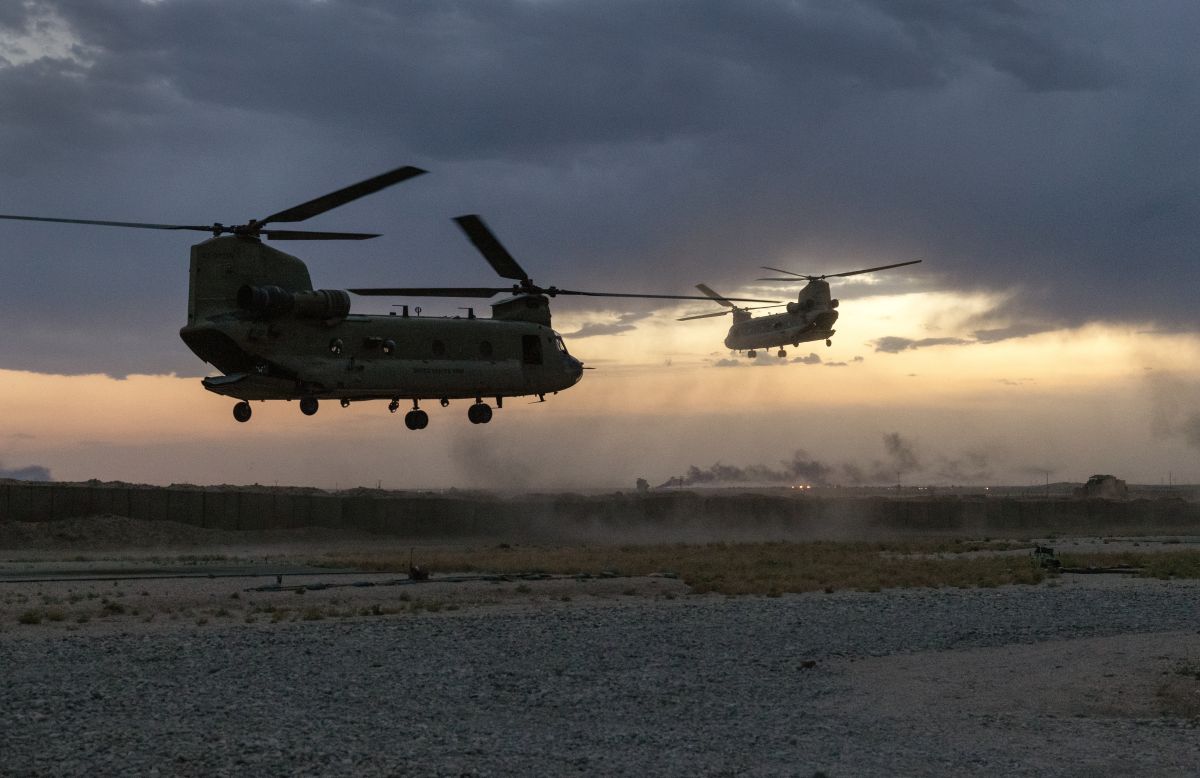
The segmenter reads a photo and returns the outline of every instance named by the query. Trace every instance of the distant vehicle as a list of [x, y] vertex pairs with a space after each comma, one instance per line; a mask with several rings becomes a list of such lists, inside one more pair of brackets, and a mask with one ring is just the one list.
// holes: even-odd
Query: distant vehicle
[[734, 319], [723, 344], [733, 351], [746, 351], [748, 357], [757, 357], [757, 349], [778, 347], [777, 357], [786, 358], [786, 345], [798, 346], [802, 342], [825, 340], [827, 346], [832, 346], [833, 327], [839, 316], [837, 299], [832, 299], [826, 278], [844, 277], [921, 263], [922, 259], [841, 273], [821, 275], [807, 275], [765, 266], [764, 269], [789, 274], [787, 278], [771, 277], [757, 279], [768, 281], [808, 282], [800, 292], [796, 302], [786, 304], [786, 311], [754, 318], [748, 311], [757, 309], [735, 306], [733, 298], [724, 297], [702, 283], [696, 288], [727, 309], [719, 311], [682, 317], [677, 321], [686, 321], [731, 314]]

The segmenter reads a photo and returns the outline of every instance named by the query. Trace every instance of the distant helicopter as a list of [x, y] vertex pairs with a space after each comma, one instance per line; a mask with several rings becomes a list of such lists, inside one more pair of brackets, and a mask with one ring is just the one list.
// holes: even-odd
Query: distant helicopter
[[679, 322], [731, 314], [734, 319], [723, 344], [733, 351], [746, 351], [749, 358], [757, 357], [757, 349], [779, 347], [777, 356], [784, 359], [787, 355], [785, 345], [797, 346], [802, 342], [825, 340], [827, 347], [832, 345], [833, 327], [839, 316], [837, 299], [832, 299], [826, 278], [843, 277], [878, 271], [920, 263], [922, 259], [905, 262], [840, 273], [820, 275], [808, 275], [766, 266], [762, 269], [788, 274], [788, 278], [769, 277], [756, 279], [762, 281], [808, 282], [800, 292], [796, 302], [786, 304], [786, 311], [755, 318], [748, 312], [757, 308], [738, 307], [733, 304], [736, 300], [722, 296], [703, 284], [696, 285], [697, 289], [726, 308], [720, 311], [682, 317]]
[[[252, 416], [250, 401], [298, 400], [302, 414], [315, 415], [321, 399], [338, 400], [343, 408], [362, 400], [387, 400], [394, 414], [404, 399], [413, 403], [404, 420], [410, 430], [426, 428], [429, 415], [418, 406], [422, 399], [437, 399], [444, 408], [453, 399], [474, 399], [467, 416], [473, 424], [487, 424], [494, 414], [484, 398], [494, 398], [499, 409], [505, 397], [536, 396], [541, 400], [578, 382], [584, 369], [551, 326], [548, 298], [560, 295], [670, 299], [708, 299], [698, 296], [592, 292], [536, 286], [477, 216], [461, 216], [455, 220], [500, 276], [518, 282], [503, 288], [314, 290], [306, 265], [300, 259], [265, 245], [262, 240], [363, 240], [378, 234], [265, 229], [269, 223], [302, 221], [426, 172], [407, 165], [244, 225], [175, 225], [4, 215], [0, 219], [156, 229], [211, 232], [213, 237], [191, 247], [187, 322], [179, 335], [193, 352], [222, 373], [201, 380], [207, 390], [237, 399], [232, 416], [241, 423]], [[400, 315], [352, 315], [350, 292], [362, 295], [489, 297], [506, 292], [511, 296], [492, 304], [492, 317], [429, 317], [411, 316], [406, 305]]]

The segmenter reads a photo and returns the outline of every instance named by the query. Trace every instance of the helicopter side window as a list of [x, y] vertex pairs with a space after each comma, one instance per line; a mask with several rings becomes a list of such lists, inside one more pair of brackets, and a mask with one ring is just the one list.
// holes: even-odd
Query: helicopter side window
[[446, 349], [445, 343], [441, 340], [433, 340], [431, 349], [433, 356], [440, 357], [445, 355]]
[[522, 347], [523, 363], [527, 365], [539, 365], [543, 364], [543, 356], [542, 347], [540, 339], [537, 335], [524, 335], [522, 338]]
[[479, 347], [479, 351], [481, 356], [486, 359], [490, 359], [493, 355], [493, 347], [490, 341], [485, 340], [480, 342]]

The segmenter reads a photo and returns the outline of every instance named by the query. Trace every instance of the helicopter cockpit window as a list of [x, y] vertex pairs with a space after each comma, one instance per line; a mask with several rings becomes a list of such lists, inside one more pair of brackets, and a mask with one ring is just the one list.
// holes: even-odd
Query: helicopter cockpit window
[[561, 336], [556, 334], [554, 337], [554, 344], [559, 351], [564, 354], [568, 353], [564, 342]]
[[445, 343], [441, 340], [433, 340], [431, 349], [434, 356], [444, 356], [446, 352], [446, 348]]
[[543, 364], [542, 342], [537, 335], [524, 335], [522, 338], [522, 349], [523, 363], [527, 365], [539, 365]]

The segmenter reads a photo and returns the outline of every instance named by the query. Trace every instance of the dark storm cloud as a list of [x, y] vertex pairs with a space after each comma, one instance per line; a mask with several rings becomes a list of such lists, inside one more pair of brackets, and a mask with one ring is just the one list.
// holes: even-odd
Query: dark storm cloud
[[1052, 325], [1037, 323], [1023, 323], [1001, 328], [978, 330], [974, 332], [975, 340], [980, 343], [991, 343], [1011, 339], [1021, 338], [1053, 330]]
[[603, 322], [584, 322], [576, 331], [561, 333], [566, 337], [577, 339], [606, 335], [619, 334], [637, 329], [635, 322], [645, 319], [652, 314], [648, 312], [627, 312], [618, 315], [615, 321]]
[[965, 345], [974, 342], [968, 340], [949, 337], [917, 339], [912, 339], [894, 336], [887, 336], [873, 341], [876, 352], [893, 353], [898, 353], [909, 350], [949, 345]]
[[887, 336], [874, 340], [873, 344], [877, 352], [892, 353], [900, 353], [904, 351], [941, 346], [956, 346], [994, 343], [1011, 339], [1018, 339], [1054, 330], [1055, 326], [1044, 323], [1022, 323], [1001, 328], [978, 330], [974, 331], [974, 338], [943, 337], [935, 338], [913, 339], [895, 336]]
[[[1015, 291], [1006, 314], [1050, 327], [1102, 319], [1195, 330], [1191, 290], [1200, 280], [1194, 249], [1200, 242], [1200, 102], [1194, 41], [1200, 8], [1191, 3], [891, 2], [799, 3], [769, 0], [415, 2], [263, 0], [252, 5], [226, 0], [132, 3], [116, 0], [35, 0], [1, 5], [2, 37], [57, 25], [74, 36], [49, 57], [0, 65], [0, 212], [172, 223], [244, 220], [283, 208], [399, 164], [421, 164], [433, 174], [321, 218], [321, 226], [387, 232], [370, 246], [303, 246], [318, 286], [491, 283], [490, 273], [446, 218], [479, 210], [539, 282], [605, 289], [616, 276], [644, 291], [681, 292], [700, 279], [731, 291], [750, 281], [761, 264], [827, 271], [919, 257], [927, 263], [897, 276], [929, 289]], [[8, 290], [0, 367], [73, 372], [205, 372], [177, 339], [186, 292], [186, 245], [180, 235], [5, 223], [0, 282]], [[988, 343], [1012, 324], [1001, 322], [974, 335]], [[555, 302], [585, 311], [587, 301]]]

